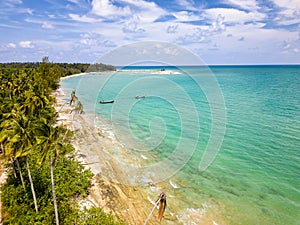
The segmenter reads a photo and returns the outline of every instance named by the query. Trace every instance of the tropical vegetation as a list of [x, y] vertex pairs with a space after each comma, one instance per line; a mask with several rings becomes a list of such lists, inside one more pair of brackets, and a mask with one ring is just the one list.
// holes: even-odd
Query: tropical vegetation
[[[116, 69], [114, 66], [101, 63], [90, 64], [88, 63], [50, 63], [59, 69], [61, 78], [62, 77], [67, 76], [69, 75], [82, 73], [87, 72], [94, 72], [111, 71], [115, 71]], [[43, 57], [42, 62], [16, 62], [4, 63], [0, 63], [0, 68], [10, 69], [14, 68], [15, 69], [21, 69], [28, 68], [26, 69], [33, 68], [38, 68], [41, 64], [45, 63], [49, 63], [49, 61], [48, 57]]]
[[[72, 132], [65, 127], [56, 123], [57, 113], [54, 108], [55, 98], [50, 95], [59, 85], [60, 77], [73, 72], [70, 68], [76, 67], [80, 64], [61, 64], [49, 63], [48, 58], [44, 58], [42, 63], [21, 63], [1, 64], [0, 73], [0, 96], [1, 100], [0, 109], [0, 163], [7, 173], [8, 177], [6, 182], [1, 187], [1, 216], [3, 224], [121, 224], [120, 220], [115, 218], [110, 214], [105, 214], [101, 208], [83, 209], [78, 205], [78, 200], [87, 197], [92, 173], [75, 160], [74, 148], [71, 144]], [[77, 71], [82, 71], [79, 66]]]

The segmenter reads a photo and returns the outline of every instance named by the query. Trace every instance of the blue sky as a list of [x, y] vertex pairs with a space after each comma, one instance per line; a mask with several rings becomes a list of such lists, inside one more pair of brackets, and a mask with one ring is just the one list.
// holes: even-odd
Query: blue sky
[[207, 64], [300, 64], [300, 0], [181, 0], [122, 0], [118, 1], [108, 0], [1, 0], [0, 9], [0, 62], [23, 61], [41, 61], [43, 56], [49, 56], [50, 61], [59, 62], [94, 62], [104, 54], [120, 46], [141, 41], [160, 41], [175, 44], [187, 49], [197, 55]]

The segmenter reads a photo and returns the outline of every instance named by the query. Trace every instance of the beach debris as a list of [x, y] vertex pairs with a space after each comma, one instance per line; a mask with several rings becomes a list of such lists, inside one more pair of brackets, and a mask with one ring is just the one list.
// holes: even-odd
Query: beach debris
[[159, 197], [159, 209], [158, 216], [158, 220], [161, 222], [163, 215], [165, 211], [166, 205], [166, 194], [163, 192], [162, 192]]
[[153, 208], [152, 209], [150, 213], [145, 221], [144, 225], [146, 225], [153, 213], [156, 207], [159, 205], [158, 211], [159, 209], [158, 216], [158, 220], [161, 222], [163, 215], [165, 211], [166, 205], [166, 195], [163, 191], [159, 196], [159, 197], [155, 203]]

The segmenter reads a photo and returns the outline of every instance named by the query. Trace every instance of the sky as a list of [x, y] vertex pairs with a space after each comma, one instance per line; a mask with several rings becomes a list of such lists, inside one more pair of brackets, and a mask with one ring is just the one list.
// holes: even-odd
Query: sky
[[0, 0], [0, 62], [34, 62], [41, 61], [43, 56], [49, 56], [50, 61], [57, 62], [82, 62], [93, 63], [103, 55], [122, 46], [143, 41], [153, 41], [171, 43], [186, 49], [209, 65], [238, 64], [300, 64], [300, 0], [160, 0], [21, 0]]

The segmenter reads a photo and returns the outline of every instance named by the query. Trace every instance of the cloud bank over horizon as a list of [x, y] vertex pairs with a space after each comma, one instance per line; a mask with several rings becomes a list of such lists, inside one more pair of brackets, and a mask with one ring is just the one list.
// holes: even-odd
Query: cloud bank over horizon
[[6, 0], [0, 7], [0, 28], [1, 32], [0, 41], [0, 62], [23, 61], [40, 61], [43, 56], [49, 56], [50, 60], [56, 62], [93, 62], [108, 52], [120, 46], [142, 41], [159, 41], [175, 44], [187, 49], [192, 52], [208, 64], [300, 64], [300, 5], [298, 0], [291, 0], [287, 2], [282, 0], [246, 0], [242, 1], [234, 0], [201, 1], [197, 0], [176, 0], [171, 2], [166, 0], [122, 0], [118, 1], [110, 0], [67, 0], [63, 1], [47, 0], [36, 1], [32, 0]]

